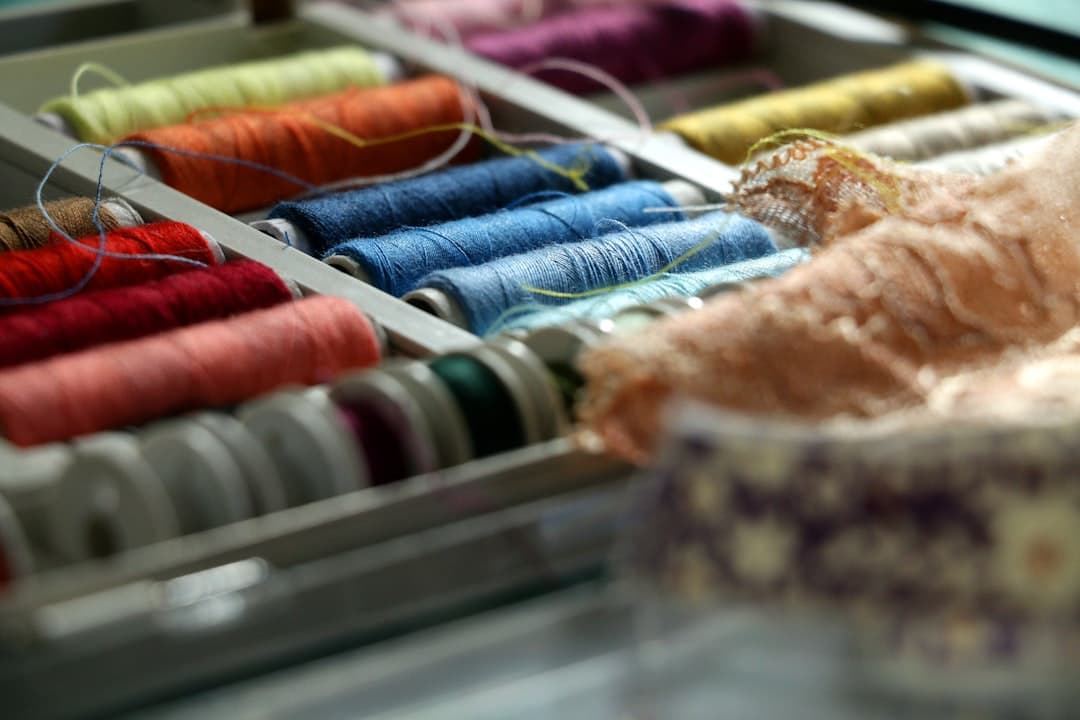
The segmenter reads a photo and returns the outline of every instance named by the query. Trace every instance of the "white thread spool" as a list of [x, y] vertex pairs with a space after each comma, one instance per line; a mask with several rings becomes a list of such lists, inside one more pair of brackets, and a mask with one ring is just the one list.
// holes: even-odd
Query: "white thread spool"
[[1062, 114], [1018, 100], [1001, 100], [974, 105], [961, 109], [898, 122], [845, 136], [843, 142], [857, 149], [901, 161], [917, 162], [948, 153], [975, 148], [1004, 141], [1061, 119]]
[[247, 404], [238, 409], [237, 416], [271, 456], [284, 482], [290, 507], [340, 495], [370, 485], [366, 462], [349, 428], [335, 405], [331, 402], [325, 389], [316, 388], [299, 391], [281, 392]]
[[1023, 158], [1040, 151], [1051, 143], [1054, 134], [1020, 138], [977, 149], [947, 154], [919, 164], [918, 168], [947, 172], [963, 173], [983, 176], [992, 174]]
[[49, 510], [54, 501], [58, 481], [73, 458], [71, 448], [68, 444], [57, 443], [24, 449], [0, 441], [0, 497], [4, 498], [30, 540], [40, 546], [47, 546]]

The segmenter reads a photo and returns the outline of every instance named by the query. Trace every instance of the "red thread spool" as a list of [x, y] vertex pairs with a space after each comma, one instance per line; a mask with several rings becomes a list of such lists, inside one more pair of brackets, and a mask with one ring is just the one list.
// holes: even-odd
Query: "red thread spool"
[[[179, 222], [158, 222], [138, 227], [115, 230], [107, 233], [104, 251], [133, 256], [130, 258], [103, 257], [99, 266], [82, 290], [94, 290], [131, 285], [161, 278], [174, 273], [199, 268], [191, 263], [154, 258], [139, 259], [135, 256], [149, 254], [178, 256], [214, 266], [224, 259], [219, 247], [193, 227]], [[95, 235], [84, 237], [73, 243], [54, 233], [46, 247], [5, 253], [0, 264], [0, 298], [35, 298], [72, 289], [84, 278], [94, 265], [101, 237]], [[20, 307], [15, 305], [0, 305], [0, 312]]]
[[131, 339], [244, 312], [268, 307], [294, 299], [293, 291], [273, 269], [255, 261], [242, 260], [174, 275], [141, 285], [83, 293], [67, 299], [0, 316], [0, 367], [7, 367], [108, 343]]
[[104, 346], [0, 371], [0, 433], [16, 445], [28, 446], [137, 423], [193, 409], [230, 406], [286, 385], [327, 382], [349, 369], [370, 367], [379, 361], [381, 352], [376, 331], [364, 314], [349, 301], [330, 296], [319, 296], [144, 338]]
[[[137, 133], [126, 139], [194, 152], [235, 158], [273, 168], [317, 186], [353, 177], [368, 177], [399, 172], [417, 167], [448, 149], [461, 133], [458, 129], [425, 133], [380, 145], [361, 148], [314, 122], [312, 118], [367, 140], [385, 138], [433, 126], [460, 123], [464, 120], [463, 96], [457, 83], [444, 76], [428, 76], [386, 87], [349, 90], [264, 111], [243, 111], [209, 120]], [[217, 209], [233, 213], [256, 209], [303, 192], [306, 188], [260, 169], [211, 159], [192, 157], [151, 147], [138, 148], [153, 160], [163, 180], [171, 186]], [[475, 155], [476, 147], [473, 142], [459, 158], [467, 159]]]

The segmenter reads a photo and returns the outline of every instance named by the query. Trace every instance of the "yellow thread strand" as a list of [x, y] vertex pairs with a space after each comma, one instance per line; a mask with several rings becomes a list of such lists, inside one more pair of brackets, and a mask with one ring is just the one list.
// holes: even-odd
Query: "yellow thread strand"
[[110, 68], [102, 64], [94, 62], [85, 62], [78, 67], [72, 77], [70, 84], [70, 97], [74, 99], [79, 97], [79, 83], [83, 76], [89, 73], [95, 74], [103, 78], [116, 87], [125, 87], [131, 85], [128, 81], [118, 73]]

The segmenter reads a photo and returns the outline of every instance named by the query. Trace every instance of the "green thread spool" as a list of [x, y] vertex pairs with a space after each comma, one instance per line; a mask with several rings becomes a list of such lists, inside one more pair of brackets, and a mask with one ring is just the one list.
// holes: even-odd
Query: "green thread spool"
[[473, 444], [476, 457], [484, 457], [524, 446], [526, 442], [525, 434], [518, 408], [509, 390], [492, 370], [473, 357], [463, 354], [449, 354], [432, 361], [428, 366], [446, 385], [462, 410]]
[[81, 95], [60, 97], [45, 103], [41, 112], [59, 115], [81, 141], [108, 144], [138, 131], [186, 122], [192, 113], [209, 108], [233, 108], [255, 106], [271, 106], [337, 91], [350, 85], [367, 86], [384, 84], [387, 73], [374, 55], [356, 47], [340, 47], [332, 49], [308, 52], [285, 57], [212, 68], [117, 88], [104, 88]]

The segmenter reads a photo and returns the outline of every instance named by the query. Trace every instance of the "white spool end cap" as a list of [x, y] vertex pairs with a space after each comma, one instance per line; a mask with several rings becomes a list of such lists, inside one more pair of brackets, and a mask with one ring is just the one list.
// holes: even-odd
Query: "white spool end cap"
[[144, 220], [138, 211], [124, 199], [116, 197], [106, 199], [102, 202], [102, 206], [118, 221], [120, 227], [135, 227], [143, 224]]
[[112, 152], [112, 156], [119, 162], [140, 172], [146, 176], [156, 181], [162, 181], [162, 177], [156, 163], [144, 152], [137, 147], [127, 146], [116, 147]]
[[407, 303], [454, 325], [461, 328], [471, 331], [468, 321], [459, 303], [444, 292], [433, 288], [419, 288], [404, 295], [402, 299]]
[[33, 119], [38, 123], [70, 138], [78, 139], [75, 130], [62, 115], [52, 112], [44, 112], [33, 115]]
[[402, 80], [405, 76], [405, 72], [403, 66], [397, 59], [386, 53], [378, 52], [372, 52], [371, 56], [386, 84], [391, 84]]
[[251, 227], [273, 238], [284, 245], [294, 248], [308, 255], [313, 256], [317, 255], [308, 237], [304, 232], [289, 221], [281, 218], [271, 218], [252, 222]]
[[371, 280], [370, 276], [358, 262], [348, 256], [336, 254], [325, 259], [324, 262], [328, 265], [366, 284], [371, 284]]
[[102, 433], [78, 442], [71, 463], [59, 482], [50, 519], [51, 548], [66, 561], [76, 562], [105, 557], [178, 536], [180, 531], [177, 515], [165, 487], [141, 454], [137, 440], [130, 433]]
[[663, 187], [672, 197], [680, 207], [691, 207], [705, 204], [706, 200], [704, 192], [698, 187], [684, 180], [671, 180], [663, 183]]
[[215, 264], [219, 265], [225, 263], [227, 258], [221, 245], [210, 233], [200, 230], [199, 232], [206, 241], [209, 249], [215, 260]]

